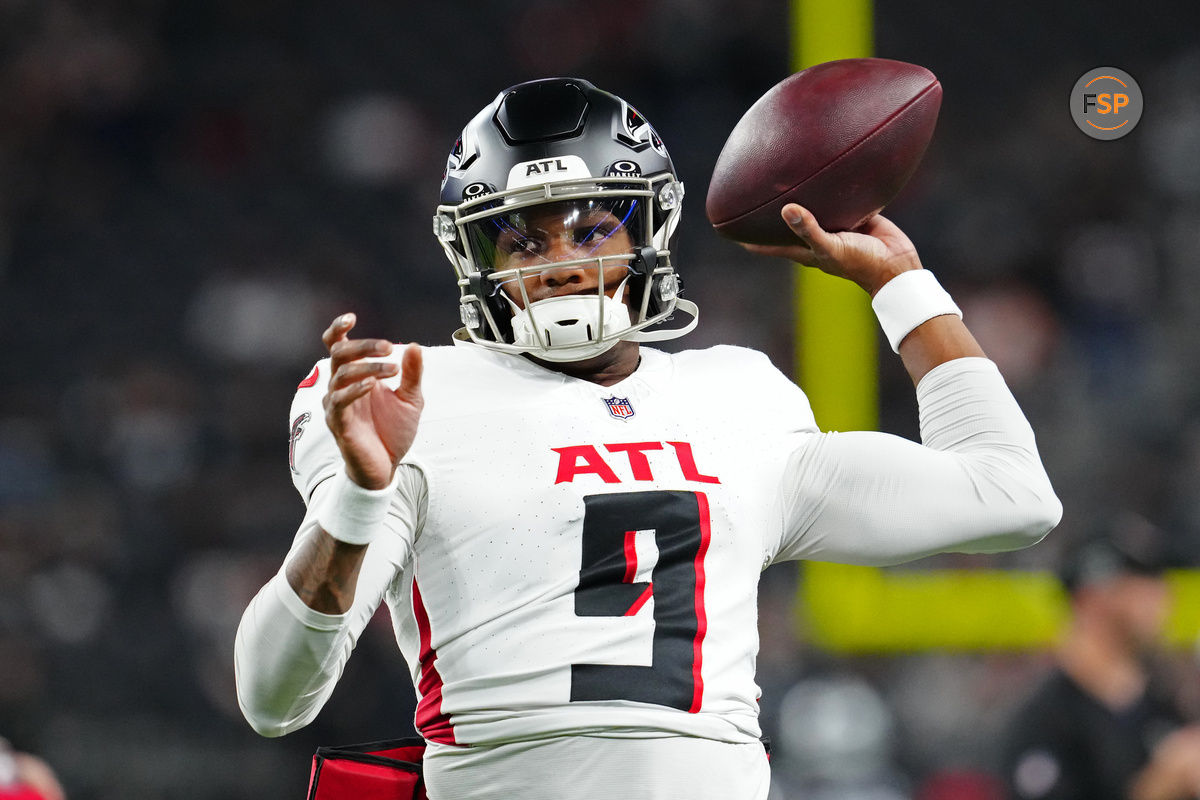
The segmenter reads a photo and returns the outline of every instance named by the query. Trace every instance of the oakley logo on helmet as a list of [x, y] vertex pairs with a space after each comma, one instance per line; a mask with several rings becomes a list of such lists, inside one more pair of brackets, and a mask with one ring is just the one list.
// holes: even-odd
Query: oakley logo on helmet
[[463, 188], [463, 201], [475, 199], [496, 192], [495, 188], [489, 184], [482, 182], [474, 182]]
[[604, 175], [610, 177], [640, 177], [642, 174], [641, 168], [637, 163], [630, 160], [620, 160], [612, 164], [605, 170]]
[[582, 158], [572, 155], [567, 155], [554, 158], [520, 162], [509, 170], [507, 188], [510, 189], [548, 182], [590, 177], [591, 173]]

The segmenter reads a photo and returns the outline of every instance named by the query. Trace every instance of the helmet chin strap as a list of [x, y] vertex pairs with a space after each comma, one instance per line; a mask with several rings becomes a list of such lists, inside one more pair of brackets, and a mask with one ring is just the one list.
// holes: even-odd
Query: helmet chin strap
[[625, 330], [631, 325], [628, 307], [621, 301], [613, 298], [622, 296], [628, 276], [617, 287], [612, 299], [601, 293], [552, 297], [530, 303], [526, 309], [521, 309], [509, 296], [504, 296], [513, 309], [512, 327], [515, 345], [529, 348], [529, 352], [549, 361], [575, 361], [601, 354], [612, 348], [620, 339], [610, 333]]

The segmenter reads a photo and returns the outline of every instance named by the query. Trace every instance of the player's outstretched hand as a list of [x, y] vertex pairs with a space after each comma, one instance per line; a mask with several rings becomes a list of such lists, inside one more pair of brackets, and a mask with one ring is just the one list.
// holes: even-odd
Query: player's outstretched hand
[[786, 204], [781, 211], [782, 217], [797, 237], [795, 245], [775, 246], [742, 244], [747, 250], [762, 255], [786, 258], [801, 264], [818, 268], [827, 273], [853, 281], [873, 296], [889, 280], [904, 271], [922, 268], [914, 245], [899, 227], [881, 215], [875, 215], [853, 231], [831, 233], [822, 229], [810, 211], [796, 204]]
[[[419, 345], [409, 344], [405, 349], [399, 365], [393, 362], [372, 360], [392, 353], [393, 344], [383, 339], [352, 339], [347, 336], [356, 323], [355, 314], [347, 313], [336, 318], [321, 336], [331, 358], [331, 374], [326, 395], [323, 400], [327, 423], [341, 450], [349, 477], [363, 488], [380, 489], [390, 484], [396, 466], [412, 445], [423, 405], [421, 389], [422, 357]], [[383, 385], [382, 380], [401, 374], [400, 385], [393, 391]]]

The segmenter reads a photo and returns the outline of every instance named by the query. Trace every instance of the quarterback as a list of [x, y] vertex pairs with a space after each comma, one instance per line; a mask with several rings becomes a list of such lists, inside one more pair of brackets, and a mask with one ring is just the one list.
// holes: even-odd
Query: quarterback
[[330, 695], [365, 624], [384, 602], [418, 694], [416, 726], [427, 741], [425, 780], [433, 800], [593, 798], [763, 800], [770, 775], [758, 724], [756, 596], [760, 572], [771, 563], [802, 558], [885, 566], [944, 551], [993, 552], [1033, 545], [1058, 522], [1062, 510], [1040, 461], [1032, 431], [993, 363], [982, 355], [951, 298], [922, 267], [913, 245], [895, 225], [879, 215], [854, 232], [827, 234], [804, 208], [783, 208], [796, 245], [752, 250], [820, 267], [869, 291], [883, 329], [915, 382], [922, 443], [876, 432], [821, 433], [803, 392], [758, 352], [729, 346], [670, 354], [644, 344], [682, 335], [695, 326], [698, 308], [683, 297], [671, 250], [684, 192], [662, 141], [644, 117], [626, 102], [579, 79], [547, 79], [510, 87], [468, 123], [449, 157], [433, 228], [457, 275], [462, 325], [447, 347], [396, 346], [384, 340], [352, 338], [353, 314], [337, 317], [322, 336], [329, 353], [300, 386], [291, 409], [291, 474], [308, 510], [279, 572], [249, 604], [236, 637], [239, 706], [256, 732], [277, 737], [310, 723]]

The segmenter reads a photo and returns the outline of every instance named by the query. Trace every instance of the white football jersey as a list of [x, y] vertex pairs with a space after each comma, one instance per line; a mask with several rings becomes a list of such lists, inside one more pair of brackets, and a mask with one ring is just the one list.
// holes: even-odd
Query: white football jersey
[[[432, 743], [476, 745], [563, 735], [648, 736], [681, 735], [742, 744], [759, 738], [755, 657], [758, 648], [756, 598], [759, 574], [783, 547], [789, 494], [782, 485], [790, 455], [817, 429], [806, 396], [759, 352], [730, 346], [671, 355], [645, 347], [634, 375], [608, 388], [566, 376], [526, 360], [469, 346], [424, 348], [424, 409], [416, 440], [403, 463], [420, 472], [406, 476], [387, 536], [399, 538], [369, 549], [354, 605], [385, 599], [419, 694], [416, 725]], [[321, 409], [329, 369], [325, 360], [297, 394], [292, 411], [292, 467], [297, 489], [307, 498], [342, 465]]]
[[922, 444], [877, 432], [819, 433], [805, 395], [759, 353], [729, 346], [669, 355], [646, 347], [634, 374], [610, 388], [575, 379], [518, 357], [467, 345], [425, 349], [424, 410], [415, 442], [397, 472], [397, 486], [382, 528], [367, 547], [349, 611], [329, 616], [306, 606], [286, 580], [287, 564], [319, 527], [316, 511], [343, 462], [321, 409], [330, 363], [322, 360], [299, 389], [292, 407], [291, 456], [294, 482], [310, 507], [283, 567], [249, 604], [238, 630], [234, 657], [239, 706], [256, 732], [278, 736], [312, 722], [332, 692], [358, 638], [379, 605], [386, 602], [418, 692], [417, 727], [430, 742], [425, 773], [431, 797], [556, 799], [566, 797], [763, 799], [769, 780], [757, 724], [757, 584], [764, 565], [799, 558], [883, 566], [943, 551], [996, 552], [1040, 541], [1062, 512], [1039, 457], [1032, 431], [992, 361], [964, 357], [934, 367], [917, 385]]

